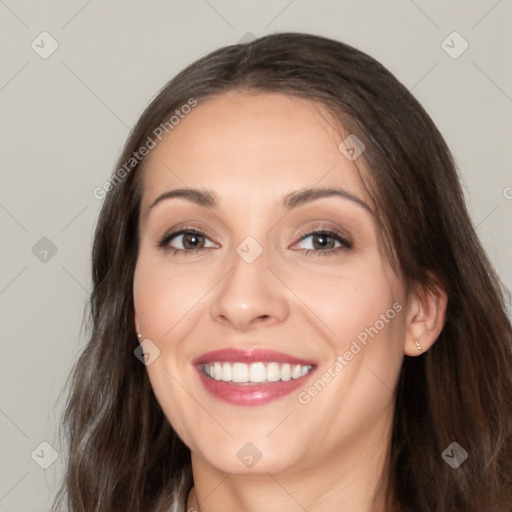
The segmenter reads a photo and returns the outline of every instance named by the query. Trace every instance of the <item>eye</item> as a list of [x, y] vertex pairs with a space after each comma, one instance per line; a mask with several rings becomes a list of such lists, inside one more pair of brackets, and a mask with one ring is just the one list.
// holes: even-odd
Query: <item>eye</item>
[[299, 243], [309, 239], [311, 243], [305, 244], [310, 246], [302, 249], [305, 249], [305, 254], [313, 253], [319, 255], [328, 255], [339, 252], [339, 250], [344, 250], [351, 249], [352, 245], [342, 234], [335, 230], [331, 229], [323, 229], [321, 230], [313, 231], [302, 237]]
[[[159, 248], [167, 252], [172, 251], [173, 254], [182, 253], [185, 255], [192, 253], [196, 253], [205, 249], [216, 246], [212, 241], [208, 247], [206, 244], [209, 239], [203, 232], [193, 228], [183, 228], [177, 231], [165, 235], [158, 244]], [[318, 255], [322, 254], [324, 255], [337, 253], [341, 250], [351, 249], [352, 245], [342, 234], [335, 230], [327, 228], [308, 233], [301, 238], [299, 244], [307, 239], [311, 239], [310, 248], [301, 247], [305, 250], [305, 254], [313, 253]]]
[[[158, 244], [158, 247], [166, 251], [173, 251], [175, 255], [180, 252], [185, 254], [192, 253], [208, 248], [205, 244], [208, 239], [205, 234], [198, 230], [190, 228], [182, 228], [184, 229], [165, 235]], [[216, 247], [213, 243], [208, 247]]]

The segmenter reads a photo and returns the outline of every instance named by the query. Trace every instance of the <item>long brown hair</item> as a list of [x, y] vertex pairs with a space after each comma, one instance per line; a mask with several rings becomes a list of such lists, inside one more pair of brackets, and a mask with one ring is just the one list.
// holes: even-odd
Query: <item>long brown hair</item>
[[[444, 329], [430, 350], [419, 357], [405, 357], [397, 387], [393, 434], [387, 467], [389, 509], [419, 512], [510, 512], [512, 501], [512, 328], [506, 313], [503, 286], [479, 242], [465, 205], [454, 162], [447, 145], [426, 112], [409, 92], [389, 71], [368, 55], [337, 41], [308, 34], [280, 33], [216, 50], [190, 65], [167, 84], [145, 110], [128, 138], [107, 190], [96, 229], [93, 250], [93, 289], [88, 306], [91, 336], [70, 377], [70, 392], [62, 424], [69, 450], [66, 474], [53, 510], [65, 500], [71, 512], [184, 510], [186, 494], [192, 485], [189, 451], [168, 423], [152, 391], [144, 365], [133, 355], [138, 343], [134, 328], [132, 287], [138, 249], [138, 221], [144, 160], [138, 150], [154, 138], [162, 122], [170, 133], [169, 117], [192, 99], [199, 102], [231, 90], [281, 93], [312, 100], [327, 108], [343, 128], [365, 143], [364, 161], [371, 174], [372, 196], [377, 211], [378, 227], [389, 256], [404, 277], [407, 290], [417, 285], [434, 289], [437, 282], [449, 296]], [[467, 451], [468, 459], [455, 470], [440, 455], [454, 441]]]

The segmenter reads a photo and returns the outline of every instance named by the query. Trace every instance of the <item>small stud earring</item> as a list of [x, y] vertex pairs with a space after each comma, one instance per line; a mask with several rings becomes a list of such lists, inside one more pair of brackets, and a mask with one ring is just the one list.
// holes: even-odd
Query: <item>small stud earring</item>
[[419, 351], [423, 350], [422, 349], [421, 345], [420, 345], [419, 341], [416, 341], [415, 343]]
[[142, 338], [142, 336], [139, 332], [137, 336], [139, 337], [137, 338]]

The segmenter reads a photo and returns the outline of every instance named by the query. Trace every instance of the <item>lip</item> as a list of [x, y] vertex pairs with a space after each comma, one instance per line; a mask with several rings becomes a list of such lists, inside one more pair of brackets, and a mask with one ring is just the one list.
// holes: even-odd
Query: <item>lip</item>
[[[223, 349], [203, 354], [192, 361], [205, 388], [214, 398], [229, 404], [239, 406], [258, 406], [267, 404], [283, 397], [304, 386], [306, 382], [315, 371], [316, 363], [312, 361], [291, 356], [287, 354], [267, 349], [252, 349], [248, 350], [238, 349]], [[225, 382], [215, 380], [204, 375], [200, 365], [215, 362], [241, 362], [249, 364], [256, 362], [267, 362], [288, 363], [298, 365], [309, 365], [314, 366], [307, 375], [287, 381], [268, 382], [263, 384]]]
[[216, 362], [241, 362], [249, 364], [256, 362], [274, 362], [317, 366], [314, 361], [302, 359], [280, 352], [268, 349], [239, 349], [227, 348], [206, 353], [194, 359], [191, 364], [197, 365]]

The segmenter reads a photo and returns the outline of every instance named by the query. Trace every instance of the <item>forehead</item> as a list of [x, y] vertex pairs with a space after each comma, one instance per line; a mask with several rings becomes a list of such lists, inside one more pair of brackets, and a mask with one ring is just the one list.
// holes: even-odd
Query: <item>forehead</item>
[[143, 207], [166, 189], [181, 187], [202, 187], [217, 190], [220, 197], [228, 196], [233, 200], [248, 202], [249, 197], [278, 197], [293, 190], [318, 186], [339, 186], [368, 202], [359, 174], [362, 170], [362, 158], [352, 163], [337, 147], [348, 134], [321, 104], [300, 98], [274, 93], [253, 93], [229, 92], [200, 103], [172, 129], [146, 158], [143, 179]]

